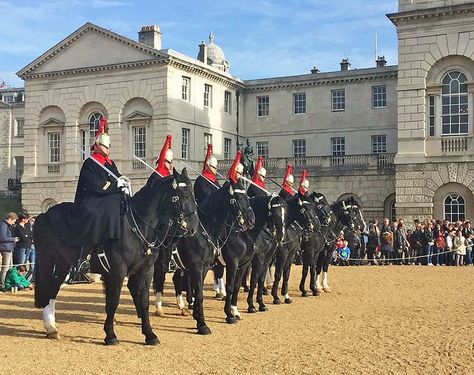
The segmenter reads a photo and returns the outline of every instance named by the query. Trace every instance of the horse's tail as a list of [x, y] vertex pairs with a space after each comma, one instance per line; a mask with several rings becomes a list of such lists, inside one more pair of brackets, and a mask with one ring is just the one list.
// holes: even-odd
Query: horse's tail
[[[34, 233], [36, 254], [35, 265], [35, 307], [42, 308], [48, 304], [52, 294], [52, 280], [54, 268], [54, 258], [48, 248], [46, 235], [48, 237], [47, 229], [49, 225], [48, 221], [44, 214], [40, 214], [37, 218], [34, 227]], [[50, 232], [49, 235], [53, 235]]]

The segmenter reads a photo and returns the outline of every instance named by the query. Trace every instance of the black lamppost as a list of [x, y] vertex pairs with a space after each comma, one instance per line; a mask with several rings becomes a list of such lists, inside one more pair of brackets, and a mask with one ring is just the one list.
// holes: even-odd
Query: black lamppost
[[236, 129], [237, 137], [236, 141], [237, 145], [237, 151], [238, 151], [240, 146], [239, 139], [239, 105], [240, 91], [237, 90], [236, 93]]

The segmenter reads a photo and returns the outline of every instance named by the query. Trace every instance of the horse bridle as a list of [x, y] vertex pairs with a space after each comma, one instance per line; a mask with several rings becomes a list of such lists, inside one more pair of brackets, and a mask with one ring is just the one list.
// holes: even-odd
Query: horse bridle
[[282, 228], [282, 233], [283, 231], [282, 239], [279, 241], [282, 242], [285, 236], [285, 212], [283, 204], [279, 203], [272, 203], [272, 201], [278, 197], [277, 195], [273, 195], [270, 199], [268, 205], [268, 217], [267, 225], [273, 237], [277, 236], [276, 235], [277, 229], [273, 218], [272, 209], [275, 208], [281, 208]]
[[[232, 222], [232, 229], [234, 226], [235, 222], [237, 222], [240, 228], [240, 232], [245, 230], [245, 220], [244, 213], [252, 209], [250, 206], [243, 210], [243, 211], [234, 195], [237, 194], [246, 194], [246, 191], [242, 189], [232, 189], [232, 197], [230, 198], [229, 203], [232, 208], [234, 218], [231, 218]], [[228, 212], [227, 215], [229, 217], [230, 212]]]

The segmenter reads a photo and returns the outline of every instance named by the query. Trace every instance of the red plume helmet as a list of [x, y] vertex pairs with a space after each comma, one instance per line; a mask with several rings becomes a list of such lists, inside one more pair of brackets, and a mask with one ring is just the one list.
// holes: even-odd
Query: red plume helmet
[[238, 180], [236, 176], [236, 171], [238, 170], [242, 175], [243, 171], [243, 167], [240, 163], [242, 152], [238, 151], [231, 167], [229, 170], [228, 175], [228, 179], [232, 181], [230, 182], [237, 183]]
[[95, 141], [94, 143], [98, 145], [101, 144], [108, 148], [109, 146], [110, 148], [110, 138], [108, 135], [108, 131], [107, 120], [103, 115], [100, 120], [98, 129], [96, 132], [95, 137]]
[[289, 182], [294, 183], [294, 178], [292, 174], [293, 170], [292, 171], [292, 166], [289, 164], [288, 164], [286, 169], [283, 181], [283, 189], [289, 193], [289, 194], [293, 194], [293, 192], [292, 188], [289, 184]]
[[165, 168], [164, 164], [165, 160], [166, 160], [171, 163], [173, 159], [173, 154], [171, 148], [171, 144], [172, 136], [167, 134], [166, 139], [166, 140], [160, 153], [159, 159], [156, 161], [157, 165], [155, 169], [162, 177], [170, 176], [171, 172]]
[[[265, 187], [265, 183], [258, 178], [259, 173], [262, 174], [261, 171], [263, 172], [264, 171], [266, 172], [264, 168], [263, 167], [263, 158], [262, 156], [258, 156], [257, 162], [255, 167], [253, 176], [252, 177], [252, 182], [259, 186], [263, 188]], [[265, 174], [262, 175], [265, 177]]]
[[304, 188], [309, 189], [309, 180], [307, 180], [307, 171], [305, 170], [303, 170], [301, 177], [299, 186], [298, 191], [302, 196], [305, 196], [307, 192], [305, 192]]
[[204, 177], [212, 182], [216, 182], [216, 178], [215, 174], [211, 172], [210, 167], [210, 166], [214, 166], [217, 170], [217, 160], [213, 155], [212, 143], [211, 145], [209, 142], [207, 149], [206, 155], [202, 171], [202, 174]]

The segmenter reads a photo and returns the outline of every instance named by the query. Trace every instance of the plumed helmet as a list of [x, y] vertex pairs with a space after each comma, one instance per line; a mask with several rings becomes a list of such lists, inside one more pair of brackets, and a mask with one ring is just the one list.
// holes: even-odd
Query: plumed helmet
[[209, 159], [207, 164], [212, 167], [217, 168], [218, 163], [217, 158], [216, 158], [213, 156], [212, 155]]
[[96, 133], [95, 140], [95, 144], [98, 145], [102, 145], [108, 148], [110, 147], [110, 138], [108, 134], [107, 133], [108, 129], [106, 117], [102, 117], [99, 124], [99, 127]]
[[206, 155], [205, 157], [203, 169], [203, 174], [205, 171], [207, 166], [213, 167], [217, 169], [217, 160], [213, 155], [213, 151], [212, 144], [208, 144], [207, 149]]
[[159, 174], [164, 177], [170, 174], [169, 170], [165, 167], [165, 160], [172, 164], [173, 158], [173, 153], [171, 149], [171, 143], [172, 137], [171, 135], [167, 135], [165, 142], [160, 153], [160, 155], [156, 162], [157, 165], [155, 169], [158, 173]]
[[236, 172], [243, 174], [243, 166], [240, 162], [242, 156], [242, 152], [238, 151], [231, 167], [229, 170], [228, 175], [228, 179], [234, 183], [237, 183], [238, 179], [236, 175]]
[[310, 184], [308, 179], [305, 179], [301, 184], [302, 187], [308, 190], [309, 190], [309, 186]]
[[257, 173], [263, 177], [266, 177], [266, 169], [263, 167], [261, 167], [261, 168], [257, 170]]
[[258, 175], [265, 177], [266, 177], [266, 170], [263, 166], [263, 157], [261, 156], [259, 156], [257, 160], [257, 161], [254, 172], [252, 177], [252, 181], [255, 183], [259, 182]]
[[173, 151], [171, 149], [167, 149], [165, 153], [165, 155], [164, 160], [170, 163], [174, 162], [173, 161]]
[[243, 174], [244, 168], [242, 164], [240, 163], [239, 162], [236, 166], [235, 171], [240, 174]]
[[294, 178], [292, 174], [290, 174], [286, 177], [285, 182], [291, 183], [289, 184], [294, 184]]
[[303, 170], [300, 181], [300, 185], [299, 186], [298, 191], [301, 195], [305, 195], [309, 189], [309, 181], [307, 178], [307, 171], [305, 170]]

